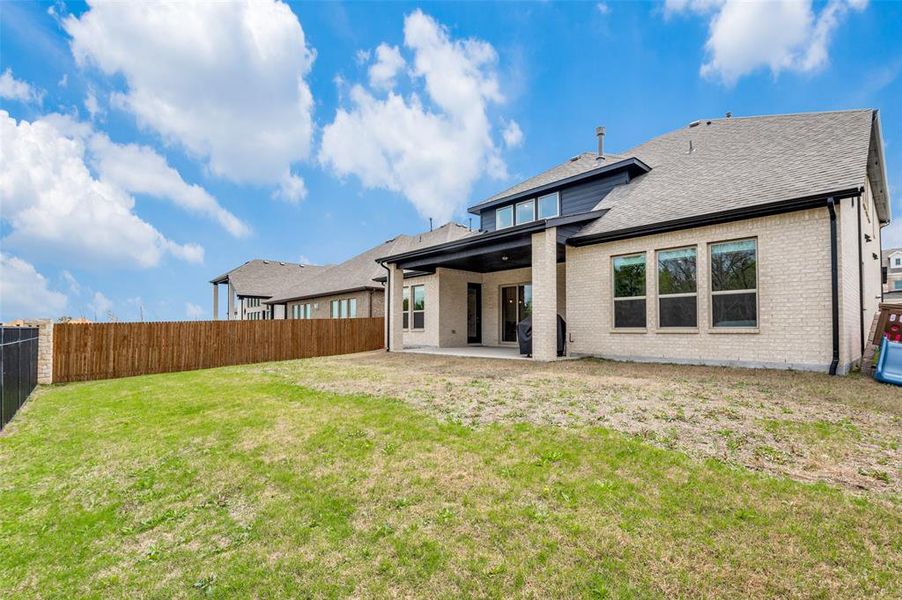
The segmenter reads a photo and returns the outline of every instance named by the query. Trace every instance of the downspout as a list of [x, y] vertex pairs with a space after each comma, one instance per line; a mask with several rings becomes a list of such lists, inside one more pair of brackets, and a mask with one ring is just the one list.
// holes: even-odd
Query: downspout
[[391, 327], [391, 316], [392, 312], [391, 307], [391, 283], [390, 279], [391, 275], [391, 270], [383, 263], [379, 263], [387, 272], [385, 288], [386, 301], [385, 305], [387, 309], [385, 312], [386, 325], [385, 342], [385, 347], [387, 352], [390, 352]]
[[827, 206], [830, 218], [831, 275], [832, 299], [832, 343], [833, 347], [832, 360], [829, 369], [829, 375], [836, 375], [839, 362], [840, 351], [839, 344], [839, 306], [838, 273], [837, 228], [836, 220], [835, 201], [832, 196], [827, 199]]
[[862, 357], [864, 355], [865, 343], [864, 297], [863, 251], [862, 246], [862, 223], [861, 219], [862, 207], [861, 205], [862, 199], [861, 195], [857, 198], [858, 202], [857, 220], [858, 228], [858, 259], [859, 291], [860, 325], [860, 352]]

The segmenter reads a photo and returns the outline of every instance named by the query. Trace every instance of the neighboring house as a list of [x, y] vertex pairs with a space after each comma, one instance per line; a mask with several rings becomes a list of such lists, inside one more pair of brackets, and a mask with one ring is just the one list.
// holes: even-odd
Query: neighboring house
[[219, 319], [219, 285], [227, 285], [227, 320], [263, 320], [283, 317], [279, 309], [274, 310], [272, 306], [264, 303], [278, 290], [289, 284], [302, 284], [327, 267], [258, 259], [254, 259], [210, 281], [213, 286], [213, 319]]
[[885, 281], [883, 288], [884, 292], [902, 292], [902, 248], [893, 248], [882, 251], [882, 267], [886, 270]]
[[448, 242], [475, 234], [466, 227], [453, 222], [433, 230], [416, 235], [400, 235], [341, 263], [324, 268], [313, 277], [299, 282], [292, 282], [282, 287], [263, 303], [288, 319], [333, 318], [350, 318], [382, 316], [384, 312], [384, 283], [386, 271], [375, 261], [380, 256]]
[[697, 121], [616, 155], [603, 153], [604, 128], [597, 129], [598, 152], [581, 154], [469, 208], [481, 220], [481, 233], [433, 246], [385, 253], [378, 259], [389, 271], [386, 303], [387, 347], [395, 352], [414, 346], [515, 345], [519, 320], [532, 316], [533, 356], [543, 361], [556, 358], [556, 314], [567, 321], [567, 354], [633, 360], [770, 367], [846, 372], [862, 355], [865, 335], [881, 295], [880, 229], [891, 220], [878, 113], [872, 109]]

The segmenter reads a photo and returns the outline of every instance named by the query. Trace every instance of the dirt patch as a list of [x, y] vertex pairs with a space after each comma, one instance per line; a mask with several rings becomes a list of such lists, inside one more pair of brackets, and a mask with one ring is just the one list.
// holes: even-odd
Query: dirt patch
[[360, 394], [396, 398], [448, 420], [474, 426], [496, 422], [526, 422], [570, 427], [598, 425], [639, 436], [654, 444], [804, 481], [826, 481], [855, 489], [896, 494], [902, 491], [902, 389], [879, 384], [863, 376], [833, 377], [816, 373], [627, 363], [593, 360], [544, 363], [376, 352], [265, 365], [261, 371], [309, 388], [344, 394]]

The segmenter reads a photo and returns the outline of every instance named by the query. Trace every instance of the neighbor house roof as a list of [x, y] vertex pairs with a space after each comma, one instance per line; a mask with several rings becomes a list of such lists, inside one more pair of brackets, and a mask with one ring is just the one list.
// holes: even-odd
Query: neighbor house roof
[[213, 284], [230, 283], [236, 294], [240, 296], [271, 297], [277, 290], [282, 289], [287, 285], [298, 285], [308, 280], [315, 274], [327, 267], [261, 259], [253, 259], [211, 280]]
[[[876, 110], [851, 110], [847, 111], [703, 120], [662, 135], [623, 153], [640, 160], [652, 168], [649, 172], [615, 188], [596, 206], [595, 210], [610, 209], [602, 217], [589, 224], [572, 238], [602, 238], [614, 232], [639, 229], [645, 226], [792, 200], [860, 188], [873, 171], [868, 169], [869, 155], [882, 164], [882, 150], [877, 140], [876, 155], [871, 132], [879, 131]], [[889, 220], [888, 198], [883, 188], [874, 190], [881, 221]]]
[[343, 262], [324, 269], [314, 277], [304, 282], [284, 286], [266, 302], [272, 304], [368, 289], [382, 289], [381, 285], [376, 283], [376, 279], [385, 273], [385, 269], [375, 262], [377, 258], [451, 241], [476, 234], [465, 226], [452, 222], [430, 231], [415, 235], [400, 235], [374, 247]]

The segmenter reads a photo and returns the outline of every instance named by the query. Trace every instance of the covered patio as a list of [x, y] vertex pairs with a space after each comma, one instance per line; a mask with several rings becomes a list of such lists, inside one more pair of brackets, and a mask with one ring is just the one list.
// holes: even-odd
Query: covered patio
[[498, 358], [527, 358], [519, 354], [517, 324], [528, 316], [532, 321], [532, 356], [538, 360], [554, 360], [558, 358], [558, 314], [566, 320], [566, 239], [586, 218], [598, 218], [593, 214], [543, 220], [501, 230], [477, 233], [460, 240], [380, 259], [387, 271], [386, 302], [387, 347], [391, 351], [398, 351]]

